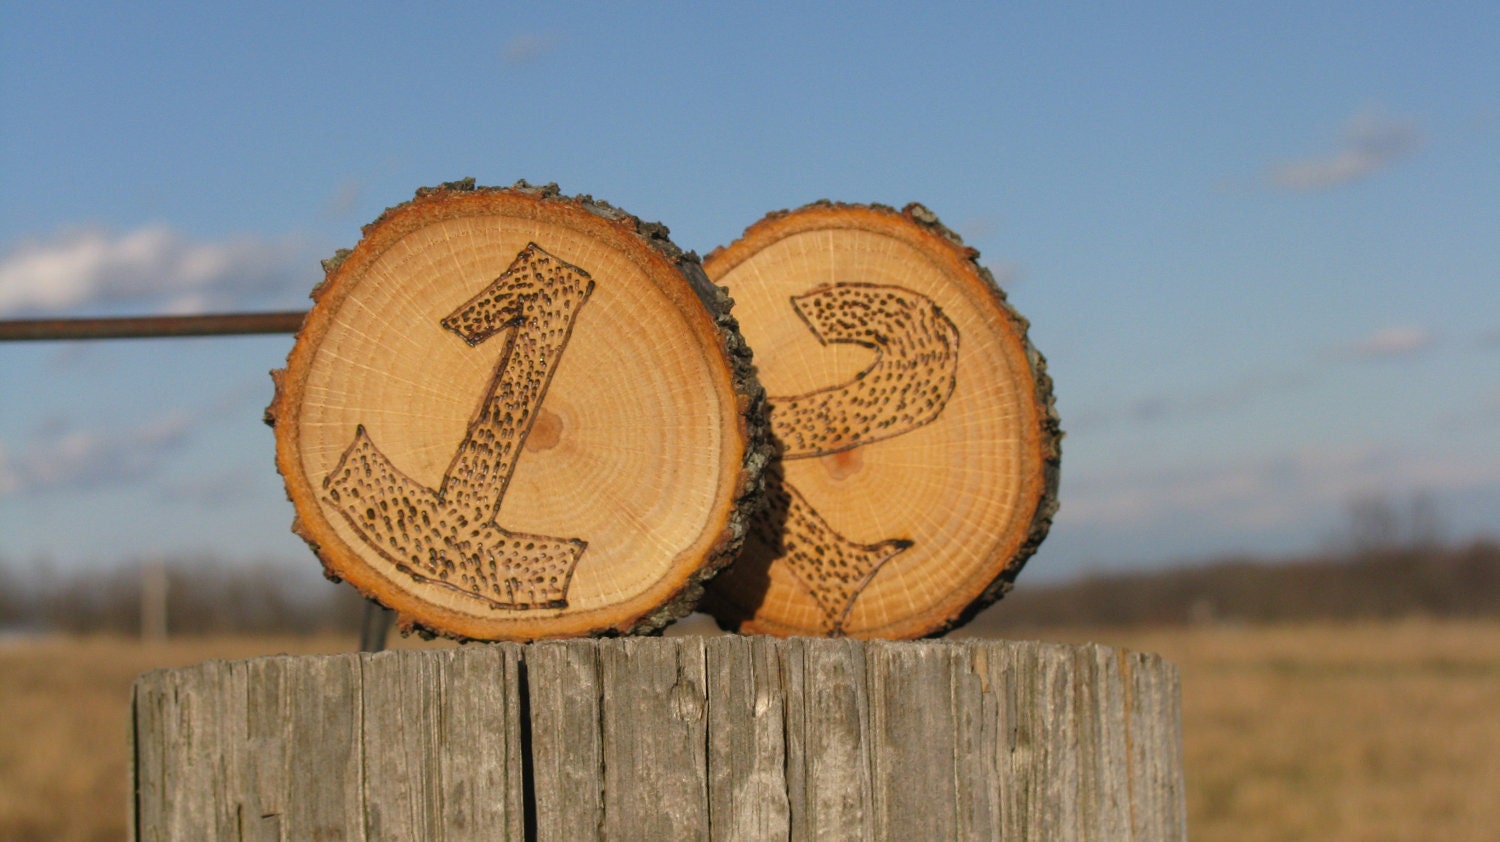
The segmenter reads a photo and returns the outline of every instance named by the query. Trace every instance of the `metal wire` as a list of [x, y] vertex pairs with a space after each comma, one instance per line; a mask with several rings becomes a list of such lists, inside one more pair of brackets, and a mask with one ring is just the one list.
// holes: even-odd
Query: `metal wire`
[[0, 320], [0, 341], [34, 341], [173, 337], [295, 333], [300, 327], [306, 312], [296, 311], [214, 314], [183, 316], [160, 316], [15, 320]]

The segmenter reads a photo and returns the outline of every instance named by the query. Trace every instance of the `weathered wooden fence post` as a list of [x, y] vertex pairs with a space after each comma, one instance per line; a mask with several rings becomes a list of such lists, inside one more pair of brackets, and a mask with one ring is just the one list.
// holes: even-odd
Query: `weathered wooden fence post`
[[220, 662], [145, 674], [134, 687], [132, 827], [135, 839], [890, 839], [1172, 840], [1185, 838], [1178, 675], [1159, 657], [1088, 645], [975, 640], [899, 642], [725, 636], [615, 639]]

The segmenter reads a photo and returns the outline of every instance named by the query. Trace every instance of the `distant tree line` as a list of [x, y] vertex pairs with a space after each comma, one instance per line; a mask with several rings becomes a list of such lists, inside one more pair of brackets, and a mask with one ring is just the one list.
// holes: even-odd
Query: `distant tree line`
[[[976, 619], [972, 632], [1052, 626], [1176, 625], [1209, 622], [1244, 622], [1382, 620], [1414, 615], [1441, 617], [1500, 617], [1500, 541], [1486, 537], [1461, 545], [1450, 544], [1430, 499], [1419, 495], [1401, 507], [1379, 496], [1355, 499], [1347, 509], [1347, 534], [1323, 555], [1293, 560], [1234, 559], [1141, 572], [1092, 575], [1064, 584], [1036, 585], [1022, 579], [1015, 591]], [[0, 629], [78, 633], [183, 634], [358, 633], [366, 603], [350, 585], [328, 583], [307, 560], [228, 564], [205, 556], [123, 565], [107, 569], [34, 567], [24, 572], [0, 560]]]
[[[154, 624], [142, 612], [158, 611], [164, 615], [166, 632], [173, 635], [357, 632], [363, 612], [363, 599], [347, 584], [336, 585], [320, 578], [315, 565], [270, 561], [230, 564], [205, 556], [152, 562], [130, 563], [103, 569], [72, 567], [63, 570], [35, 565], [25, 572], [0, 562], [0, 629], [81, 633], [137, 634]], [[152, 594], [154, 579], [159, 593]]]
[[997, 630], [1044, 626], [1178, 625], [1207, 622], [1242, 622], [1382, 620], [1417, 615], [1440, 617], [1500, 617], [1500, 542], [1478, 540], [1463, 546], [1405, 546], [1369, 549], [1292, 561], [1230, 560], [1144, 572], [1093, 575], [1062, 585], [1028, 586], [1022, 578], [1015, 590], [978, 620], [984, 628]]

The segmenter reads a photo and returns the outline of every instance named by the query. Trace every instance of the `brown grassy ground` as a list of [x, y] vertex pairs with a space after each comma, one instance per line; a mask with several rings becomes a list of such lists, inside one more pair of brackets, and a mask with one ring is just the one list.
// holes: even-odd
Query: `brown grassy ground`
[[1408, 621], [1374, 624], [1251, 626], [1034, 635], [1069, 641], [1092, 641], [1162, 654], [1179, 665], [1183, 679], [1184, 745], [1190, 836], [1198, 842], [1226, 840], [1494, 840], [1500, 822], [1500, 678], [1500, 622]]
[[[1194, 840], [1491, 840], [1500, 821], [1500, 703], [1500, 622], [1410, 621], [1390, 624], [1223, 627], [1162, 630], [1045, 631], [1025, 637], [1096, 642], [1161, 653], [1182, 669], [1190, 832]], [[0, 642], [0, 840], [110, 840], [124, 837], [127, 702], [130, 683], [140, 671], [222, 657], [350, 651], [348, 639], [208, 639], [147, 646], [128, 640], [96, 638]]]

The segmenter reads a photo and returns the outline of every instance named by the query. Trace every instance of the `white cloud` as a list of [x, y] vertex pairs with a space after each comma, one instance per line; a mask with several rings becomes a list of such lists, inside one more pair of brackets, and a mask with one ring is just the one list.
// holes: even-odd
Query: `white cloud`
[[18, 473], [11, 464], [8, 456], [8, 452], [3, 442], [0, 442], [0, 498], [19, 491], [21, 481]]
[[1314, 377], [1305, 370], [1277, 370], [1267, 369], [1197, 391], [1180, 391], [1147, 395], [1126, 403], [1090, 408], [1075, 415], [1070, 413], [1066, 421], [1068, 431], [1094, 433], [1122, 423], [1161, 424], [1196, 420], [1204, 416], [1243, 410], [1261, 401], [1287, 395], [1307, 387]]
[[344, 218], [352, 215], [358, 207], [364, 196], [364, 189], [360, 182], [350, 179], [340, 183], [325, 205], [325, 213], [331, 218]]
[[36, 432], [18, 454], [11, 455], [0, 446], [0, 496], [64, 489], [78, 489], [134, 481], [156, 469], [165, 456], [185, 445], [193, 435], [194, 421], [187, 413], [173, 412], [133, 428], [119, 430], [113, 429], [75, 430], [62, 423], [55, 423]]
[[999, 220], [993, 216], [975, 216], [965, 220], [956, 227], [957, 233], [967, 242], [982, 241], [995, 235], [1001, 228]]
[[1086, 477], [1071, 483], [1062, 511], [1070, 521], [1112, 528], [1177, 522], [1211, 523], [1224, 528], [1260, 530], [1297, 525], [1314, 513], [1339, 511], [1352, 500], [1374, 493], [1400, 495], [1422, 492], [1464, 491], [1500, 483], [1500, 460], [1450, 457], [1366, 446], [1353, 446], [1341, 449], [1299, 449], [1258, 461], [1132, 474], [1127, 477]]
[[194, 242], [167, 225], [154, 225], [119, 234], [96, 228], [67, 231], [46, 238], [22, 242], [0, 256], [0, 316], [43, 313], [60, 315], [92, 308], [135, 308], [158, 312], [185, 313], [253, 304], [268, 296], [286, 304], [293, 293], [304, 294], [316, 280], [315, 264], [295, 242], [249, 237], [213, 242]]
[[536, 61], [554, 52], [557, 48], [559, 40], [554, 33], [528, 33], [511, 38], [506, 44], [503, 51], [503, 58], [508, 65], [522, 65]]
[[1384, 328], [1338, 350], [1338, 357], [1360, 361], [1385, 359], [1409, 355], [1430, 347], [1435, 341], [1435, 335], [1426, 327], [1414, 325], [1403, 325]]
[[1336, 149], [1325, 154], [1286, 162], [1273, 167], [1269, 177], [1276, 186], [1291, 190], [1311, 190], [1328, 188], [1364, 179], [1415, 153], [1423, 143], [1422, 134], [1413, 121], [1394, 117], [1374, 108], [1369, 108], [1354, 116], [1345, 127], [1341, 143]]
[[208, 508], [217, 508], [235, 505], [252, 500], [258, 488], [258, 477], [252, 476], [250, 470], [242, 466], [209, 474], [196, 473], [187, 478], [173, 480], [165, 483], [160, 491], [163, 502], [175, 505], [193, 505]]

